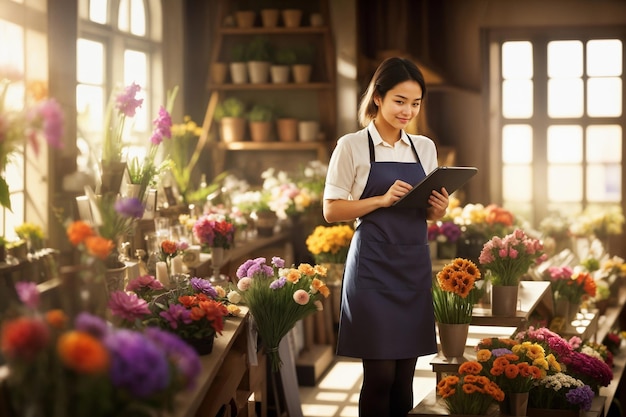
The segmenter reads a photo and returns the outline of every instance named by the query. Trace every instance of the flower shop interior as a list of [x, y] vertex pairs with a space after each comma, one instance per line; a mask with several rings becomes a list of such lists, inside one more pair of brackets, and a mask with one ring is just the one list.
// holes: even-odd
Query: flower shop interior
[[[391, 56], [411, 58], [422, 70], [428, 90], [421, 111], [406, 131], [427, 136], [436, 143], [439, 165], [477, 167], [478, 173], [453, 193], [444, 218], [428, 224], [438, 353], [419, 359], [414, 381], [414, 407], [407, 416], [460, 415], [564, 415], [595, 417], [626, 415], [626, 309], [626, 243], [623, 235], [625, 202], [626, 1], [622, 0], [203, 0], [0, 0], [0, 315], [0, 416], [326, 417], [357, 417], [362, 368], [360, 361], [335, 355], [343, 272], [354, 223], [327, 224], [322, 215], [322, 202], [328, 162], [339, 136], [358, 130], [358, 102], [379, 63]], [[520, 393], [523, 410], [513, 410], [510, 401]], [[485, 387], [473, 392], [479, 376]]]

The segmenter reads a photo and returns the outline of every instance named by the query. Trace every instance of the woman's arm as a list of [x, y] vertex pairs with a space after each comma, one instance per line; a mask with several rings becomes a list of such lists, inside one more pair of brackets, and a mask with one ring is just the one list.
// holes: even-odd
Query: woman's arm
[[357, 200], [336, 199], [332, 200], [328, 199], [324, 200], [323, 209], [324, 217], [328, 223], [351, 221], [363, 216], [381, 207], [388, 207], [398, 200], [412, 188], [410, 184], [401, 180], [396, 180], [385, 194]]

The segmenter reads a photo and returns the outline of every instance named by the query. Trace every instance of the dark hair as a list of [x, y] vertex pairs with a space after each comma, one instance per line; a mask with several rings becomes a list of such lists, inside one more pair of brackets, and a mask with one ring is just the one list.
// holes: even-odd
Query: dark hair
[[374, 102], [375, 95], [384, 98], [387, 92], [393, 88], [398, 84], [407, 81], [415, 81], [421, 86], [422, 92], [422, 99], [426, 94], [426, 84], [422, 73], [415, 63], [406, 58], [396, 57], [391, 57], [384, 60], [377, 68], [370, 82], [366, 91], [362, 97], [360, 102], [358, 114], [360, 123], [362, 127], [367, 126], [372, 119], [377, 115], [378, 108]]

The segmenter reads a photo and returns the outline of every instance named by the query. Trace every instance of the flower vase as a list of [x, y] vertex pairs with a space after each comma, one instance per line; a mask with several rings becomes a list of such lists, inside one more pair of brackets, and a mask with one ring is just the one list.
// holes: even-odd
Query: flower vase
[[469, 327], [469, 323], [458, 324], [438, 323], [437, 322], [441, 350], [444, 356], [449, 359], [454, 358], [463, 357], [464, 355], [467, 341]]
[[505, 392], [505, 396], [504, 400], [500, 404], [500, 410], [502, 415], [513, 416], [526, 416], [527, 414], [529, 393], [527, 392], [518, 393], [510, 392]]
[[201, 338], [188, 338], [182, 339], [190, 346], [201, 356], [210, 354], [212, 352], [215, 338], [213, 334], [212, 336]]
[[517, 313], [519, 285], [510, 286], [502, 285], [493, 285], [491, 289], [491, 300], [492, 316], [505, 316], [509, 317], [516, 316]]
[[257, 222], [256, 220], [257, 235], [261, 237], [269, 237], [273, 236], [275, 227], [277, 223], [278, 219], [276, 212], [270, 211], [257, 212]]
[[109, 192], [116, 193], [120, 191], [122, 180], [127, 167], [126, 162], [112, 162], [102, 161], [101, 186], [100, 193], [104, 194]]
[[125, 283], [127, 270], [127, 266], [121, 262], [119, 267], [111, 268], [107, 268], [105, 274], [105, 282], [108, 293], [116, 291], [123, 291], [125, 287]]
[[221, 268], [228, 262], [230, 255], [230, 250], [226, 249], [222, 247], [211, 247], [211, 262], [213, 270], [213, 274], [210, 279], [210, 282], [214, 285], [223, 285], [227, 284], [228, 280], [227, 276], [220, 273]]
[[555, 316], [563, 318], [568, 324], [575, 318], [580, 306], [576, 303], [571, 302], [566, 298], [556, 298], [554, 301], [554, 306]]

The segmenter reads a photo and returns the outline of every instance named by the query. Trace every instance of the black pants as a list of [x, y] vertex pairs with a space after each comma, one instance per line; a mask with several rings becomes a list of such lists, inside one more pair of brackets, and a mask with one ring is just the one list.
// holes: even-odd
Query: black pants
[[396, 360], [363, 360], [363, 382], [360, 395], [359, 406], [359, 417], [406, 417], [408, 412], [413, 408], [413, 380], [417, 358]]

